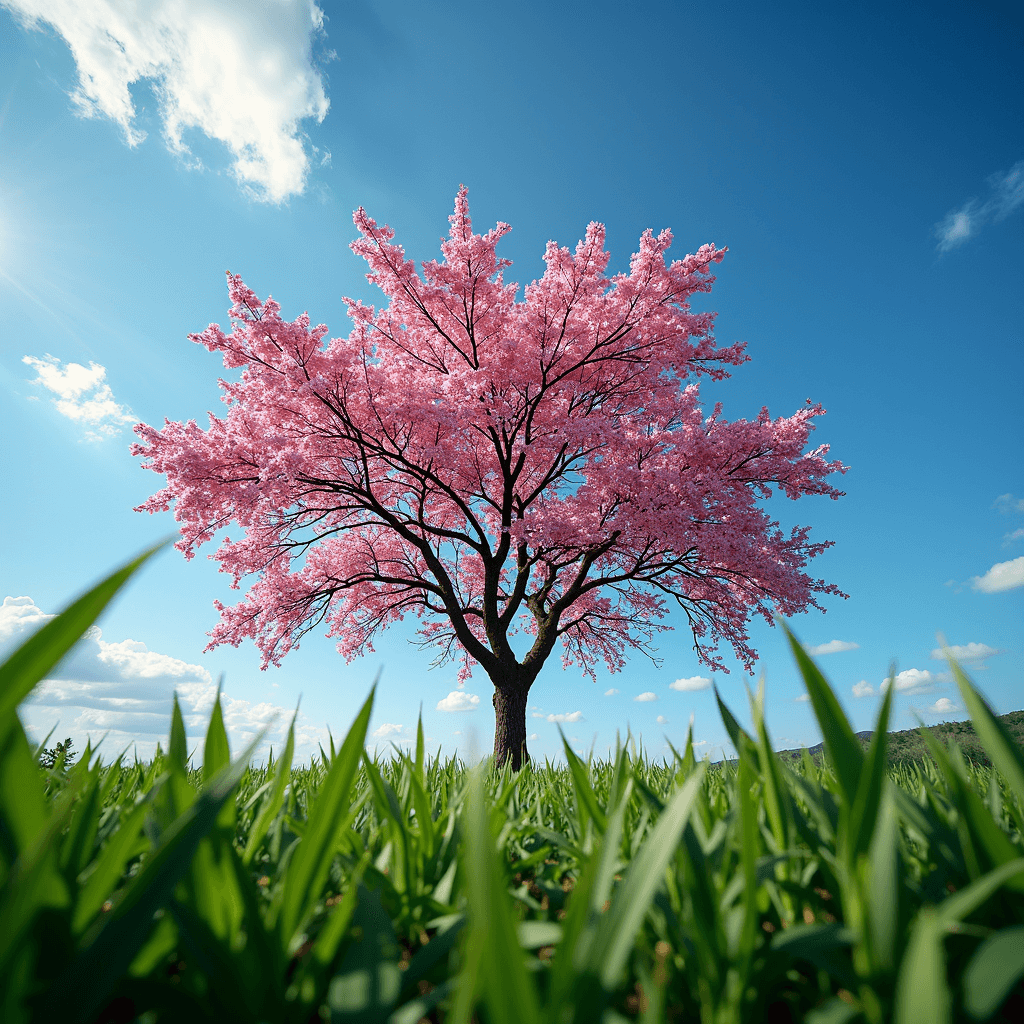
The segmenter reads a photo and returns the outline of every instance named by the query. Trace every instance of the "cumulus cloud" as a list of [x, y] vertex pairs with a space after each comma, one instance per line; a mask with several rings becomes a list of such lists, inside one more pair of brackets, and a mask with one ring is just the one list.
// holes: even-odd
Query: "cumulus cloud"
[[200, 165], [184, 140], [187, 132], [193, 129], [226, 146], [232, 156], [232, 174], [253, 198], [278, 203], [304, 190], [310, 159], [301, 139], [300, 122], [311, 118], [322, 123], [329, 106], [322, 78], [312, 59], [312, 42], [323, 30], [323, 12], [314, 0], [294, 0], [240, 5], [229, 0], [149, 0], [141, 5], [134, 0], [0, 0], [29, 30], [49, 25], [66, 41], [75, 60], [79, 78], [71, 99], [81, 117], [108, 117], [119, 125], [129, 147], [142, 143], [146, 133], [138, 127], [130, 86], [148, 80], [158, 101], [164, 139], [169, 149], [194, 166]]
[[948, 252], [974, 237], [986, 224], [999, 222], [1017, 210], [1024, 202], [1024, 161], [1019, 161], [1007, 173], [998, 173], [988, 178], [989, 194], [984, 201], [974, 198], [970, 199], [959, 208], [948, 213], [935, 227], [939, 252]]
[[669, 684], [669, 688], [682, 692], [693, 692], [706, 689], [711, 686], [711, 682], [710, 678], [698, 676], [684, 678], [680, 678]]
[[399, 733], [403, 730], [404, 726], [400, 724], [390, 723], [382, 723], [377, 729], [373, 731], [372, 735], [377, 738], [384, 738]]
[[456, 690], [451, 692], [437, 704], [436, 709], [440, 711], [452, 713], [473, 711], [481, 703], [478, 695], [468, 693], [463, 690]]
[[529, 741], [532, 741], [537, 739], [538, 738], [538, 734], [536, 733], [532, 733], [527, 737]]
[[655, 721], [659, 724], [668, 724], [668, 718], [662, 715], [658, 715]]
[[[916, 694], [929, 692], [939, 683], [945, 681], [945, 676], [925, 670], [913, 668], [898, 673], [895, 678], [895, 688], [897, 693]], [[880, 688], [884, 692], [888, 687], [890, 682], [888, 678], [882, 681]]]
[[583, 720], [582, 711], [576, 711], [571, 713], [553, 714], [549, 714], [545, 716], [546, 721], [553, 723], [575, 723]]
[[941, 697], [932, 705], [926, 709], [928, 713], [936, 715], [952, 713], [962, 710], [949, 698], [945, 697]]
[[797, 702], [808, 702], [810, 699], [809, 694], [805, 693], [793, 698]]
[[986, 593], [996, 593], [1024, 586], [1024, 555], [1012, 560], [994, 564], [982, 577], [974, 576], [970, 582], [973, 589]]
[[658, 700], [657, 696], [654, 692], [648, 691], [640, 694], [633, 698], [635, 702], [652, 702]]
[[125, 424], [135, 422], [135, 418], [127, 408], [116, 401], [108, 384], [104, 383], [106, 368], [92, 361], [87, 368], [77, 363], [64, 364], [54, 356], [47, 354], [42, 358], [24, 356], [22, 361], [33, 368], [38, 375], [31, 383], [45, 388], [54, 395], [53, 404], [61, 415], [86, 427], [85, 438], [94, 441], [117, 435]]
[[873, 686], [865, 680], [861, 680], [853, 685], [852, 690], [853, 696], [858, 699], [873, 696], [876, 692]]
[[[167, 742], [173, 696], [176, 691], [191, 746], [200, 746], [218, 690], [207, 669], [149, 649], [145, 643], [132, 639], [109, 642], [103, 639], [103, 631], [94, 625], [58, 667], [38, 686], [20, 708], [27, 729], [42, 738], [56, 722], [62, 735], [71, 735], [81, 750], [90, 735], [94, 742], [109, 733], [103, 749], [109, 757], [134, 743], [140, 757], [150, 757], [158, 741]], [[263, 730], [268, 728], [267, 741], [282, 739], [292, 718], [289, 710], [269, 702], [253, 702], [224, 693], [220, 694], [224, 719], [234, 753], [238, 753]], [[53, 617], [40, 609], [30, 597], [6, 597], [0, 607], [0, 648], [8, 651]], [[297, 746], [311, 746], [318, 734], [302, 721], [296, 728]]]
[[604, 696], [611, 696], [619, 694], [619, 690], [615, 688], [610, 688], [604, 692]]
[[819, 645], [804, 645], [805, 649], [810, 656], [819, 656], [834, 653], [838, 653], [858, 649], [860, 645], [854, 642], [834, 639]]
[[[969, 664], [975, 669], [986, 667], [981, 664], [985, 659], [1005, 652], [982, 643], [971, 642], [965, 645], [951, 645], [947, 651], [959, 662], [963, 664]], [[943, 649], [937, 648], [931, 652], [931, 659], [945, 660], [945, 653]]]

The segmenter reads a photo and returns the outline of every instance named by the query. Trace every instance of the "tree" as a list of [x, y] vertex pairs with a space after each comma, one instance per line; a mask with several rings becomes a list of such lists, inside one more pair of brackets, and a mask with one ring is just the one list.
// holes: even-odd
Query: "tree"
[[[545, 274], [518, 299], [495, 247], [510, 226], [473, 234], [464, 187], [457, 198], [441, 260], [415, 267], [384, 227], [358, 209], [353, 219], [361, 237], [351, 244], [389, 300], [380, 310], [346, 298], [352, 329], [347, 338], [331, 338], [305, 314], [290, 322], [229, 272], [231, 333], [214, 324], [190, 339], [218, 352], [241, 379], [220, 382], [228, 412], [203, 431], [194, 421], [139, 426], [133, 452], [168, 483], [138, 510], [175, 512], [186, 557], [232, 522], [242, 530], [240, 539], [224, 538], [215, 557], [247, 595], [232, 608], [215, 601], [221, 617], [208, 646], [254, 640], [266, 665], [279, 663], [307, 632], [323, 623], [347, 660], [371, 650], [374, 636], [409, 613], [419, 616], [418, 641], [437, 650], [436, 663], [460, 660], [460, 685], [478, 664], [494, 684], [495, 759], [520, 767], [526, 750], [526, 696], [553, 650], [592, 677], [599, 661], [618, 671], [628, 651], [648, 653], [670, 606], [683, 610], [701, 663], [722, 671], [717, 644], [726, 640], [749, 671], [755, 659], [746, 628], [752, 615], [794, 614], [816, 604], [815, 595], [842, 592], [804, 573], [806, 562], [831, 544], [809, 542], [807, 527], [785, 534], [757, 503], [777, 488], [793, 499], [806, 494], [841, 496], [824, 478], [846, 467], [826, 460], [827, 445], [804, 453], [813, 418], [825, 410], [811, 403], [789, 418], [724, 421], [719, 406], [705, 419], [693, 377], [723, 378], [746, 359], [743, 343], [719, 348], [713, 336], [714, 314], [692, 312], [688, 299], [712, 288], [711, 268], [727, 251], [710, 245], [667, 265], [671, 232], [644, 232], [627, 272], [608, 277], [604, 226], [592, 222], [574, 253], [548, 242]], [[526, 653], [518, 656], [511, 641], [524, 631]]]
[[66, 771], [73, 765], [77, 755], [74, 749], [74, 742], [71, 737], [67, 737], [64, 742], [58, 742], [54, 748], [46, 748], [40, 751], [39, 758], [40, 767], [50, 770], [55, 769]]

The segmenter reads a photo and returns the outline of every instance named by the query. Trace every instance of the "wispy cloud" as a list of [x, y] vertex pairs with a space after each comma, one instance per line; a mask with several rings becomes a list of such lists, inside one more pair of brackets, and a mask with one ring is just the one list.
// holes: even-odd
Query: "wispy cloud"
[[[980, 663], [990, 657], [1003, 653], [1002, 650], [992, 648], [984, 643], [971, 642], [965, 645], [952, 645], [947, 650], [958, 662], [971, 665], [974, 669], [986, 667]], [[945, 660], [945, 651], [941, 648], [936, 648], [931, 651], [931, 658], [937, 660]]]
[[810, 700], [809, 694], [805, 693], [794, 698], [795, 702], [809, 702]]
[[402, 724], [390, 723], [382, 723], [378, 728], [373, 731], [372, 735], [377, 738], [385, 738], [402, 732], [404, 727]]
[[[992, 506], [1002, 514], [1019, 515], [1024, 514], [1024, 499], [1017, 498], [1010, 492], [997, 497]], [[1010, 546], [1016, 542], [1024, 539], [1024, 527], [1019, 527], [1005, 534], [1003, 540], [1003, 547]]]
[[610, 688], [604, 692], [604, 696], [611, 696], [619, 694], [619, 690], [615, 688]]
[[[92, 627], [64, 661], [37, 688], [20, 708], [25, 724], [40, 738], [57, 722], [62, 736], [71, 735], [81, 750], [88, 735], [95, 741], [108, 734], [103, 748], [108, 757], [134, 743], [141, 757], [151, 756], [158, 741], [166, 742], [171, 716], [173, 693], [177, 693], [191, 746], [200, 746], [218, 689], [206, 668], [150, 649], [145, 643], [132, 639], [109, 642], [103, 639], [102, 629]], [[269, 702], [254, 702], [223, 692], [221, 698], [225, 724], [234, 752], [238, 753], [264, 729], [268, 729], [267, 741], [282, 739], [293, 715], [289, 710]], [[8, 597], [0, 604], [0, 649], [9, 650], [52, 618], [28, 596]], [[297, 748], [311, 749], [320, 734], [300, 717], [296, 730]]]
[[96, 441], [117, 435], [125, 424], [134, 423], [136, 419], [126, 407], [116, 401], [109, 385], [105, 383], [106, 368], [92, 361], [87, 368], [75, 362], [65, 364], [48, 353], [42, 358], [24, 356], [22, 362], [32, 367], [39, 374], [31, 383], [45, 388], [54, 396], [53, 403], [62, 416], [87, 428], [84, 434], [85, 440]]
[[640, 694], [632, 699], [636, 702], [653, 702], [658, 700], [657, 696], [654, 692], [648, 691]]
[[322, 122], [329, 107], [322, 78], [312, 59], [312, 42], [323, 30], [323, 13], [314, 0], [254, 3], [241, 7], [218, 0], [149, 0], [141, 5], [134, 0], [0, 0], [30, 30], [49, 24], [69, 45], [80, 77], [71, 98], [81, 117], [108, 117], [119, 125], [129, 146], [141, 144], [146, 134], [136, 125], [136, 111], [129, 87], [148, 79], [158, 99], [164, 139], [169, 149], [197, 167], [184, 135], [194, 129], [226, 146], [233, 157], [232, 174], [254, 198], [276, 203], [303, 191], [310, 160], [300, 136], [300, 121], [311, 118]]
[[974, 198], [970, 199], [959, 208], [949, 212], [935, 227], [935, 234], [938, 240], [937, 248], [941, 252], [947, 252], [963, 244], [978, 233], [986, 224], [999, 222], [1017, 210], [1024, 202], [1024, 161], [1019, 161], [1008, 172], [994, 174], [988, 179], [989, 193], [984, 201]]
[[695, 676], [694, 677], [680, 678], [669, 684], [669, 688], [682, 692], [693, 692], [708, 689], [711, 685], [711, 680], [705, 677]]
[[1015, 559], [994, 564], [984, 575], [971, 578], [970, 582], [973, 589], [986, 593], [994, 593], [1010, 590], [1024, 585], [1024, 555]]
[[440, 711], [449, 713], [473, 711], [480, 704], [480, 696], [459, 690], [451, 692], [437, 704], [436, 709]]
[[854, 650], [859, 648], [859, 644], [851, 641], [845, 641], [835, 639], [819, 645], [804, 645], [805, 649], [810, 656], [818, 656]]

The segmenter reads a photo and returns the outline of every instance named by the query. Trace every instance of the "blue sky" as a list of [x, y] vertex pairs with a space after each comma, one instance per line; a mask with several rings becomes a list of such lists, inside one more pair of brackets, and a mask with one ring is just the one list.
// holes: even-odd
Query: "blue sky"
[[[773, 515], [837, 543], [811, 569], [851, 595], [792, 621], [838, 691], [857, 729], [870, 728], [890, 662], [900, 671], [894, 727], [963, 716], [936, 649], [936, 630], [961, 648], [978, 683], [1001, 713], [1024, 706], [1024, 401], [1024, 230], [1024, 25], [1010, 4], [609, 3], [513, 5], [277, 2], [260, 5], [154, 0], [139, 23], [128, 0], [0, 0], [0, 429], [5, 437], [0, 536], [0, 642], [8, 647], [121, 561], [173, 529], [173, 518], [132, 512], [161, 482], [128, 454], [133, 422], [197, 418], [218, 407], [219, 360], [185, 337], [226, 316], [225, 268], [280, 302], [289, 319], [303, 311], [346, 334], [343, 294], [378, 302], [349, 248], [355, 206], [390, 224], [414, 259], [434, 259], [459, 183], [467, 184], [475, 225], [513, 224], [501, 247], [521, 285], [538, 276], [547, 239], [572, 246], [592, 219], [606, 223], [613, 270], [624, 268], [643, 229], [672, 227], [678, 257], [708, 242], [730, 247], [707, 307], [717, 310], [719, 341], [746, 340], [752, 361], [702, 394], [729, 418], [791, 414], [810, 396], [828, 409], [814, 438], [850, 467], [841, 501], [774, 499]], [[374, 743], [408, 742], [421, 704], [427, 736], [447, 751], [489, 751], [494, 733], [489, 682], [479, 671], [459, 695], [453, 668], [432, 671], [401, 629], [390, 631], [372, 655], [347, 666], [328, 640], [313, 635], [277, 669], [261, 673], [253, 646], [203, 653], [216, 599], [232, 597], [214, 562], [166, 551], [145, 570], [23, 715], [35, 734], [103, 735], [110, 755], [134, 740], [144, 755], [166, 731], [171, 691], [177, 687], [197, 737], [221, 672], [234, 745], [268, 723], [277, 743], [301, 693], [300, 755], [327, 733], [342, 734], [380, 671]], [[662, 668], [640, 659], [595, 684], [551, 662], [531, 693], [531, 752], [543, 756], [559, 751], [558, 718], [576, 746], [603, 751], [628, 725], [655, 755], [682, 739], [692, 713], [696, 739], [717, 757], [726, 737], [684, 629], [660, 637]], [[813, 744], [819, 737], [779, 629], [753, 627], [776, 745]], [[745, 673], [728, 657], [732, 673], [715, 678], [726, 700], [746, 718]]]

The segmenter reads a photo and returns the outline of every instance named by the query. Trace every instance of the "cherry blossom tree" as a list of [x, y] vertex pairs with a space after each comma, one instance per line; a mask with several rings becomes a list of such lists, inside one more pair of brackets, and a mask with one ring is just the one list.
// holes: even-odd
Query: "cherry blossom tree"
[[841, 496], [825, 477], [846, 467], [826, 459], [827, 444], [804, 452], [819, 406], [811, 403], [788, 418], [725, 421], [719, 405], [706, 417], [699, 403], [697, 377], [719, 380], [747, 359], [743, 343], [719, 348], [713, 334], [714, 313], [691, 311], [690, 297], [712, 288], [711, 268], [726, 252], [711, 245], [668, 264], [671, 232], [644, 232], [627, 272], [608, 276], [604, 226], [592, 222], [574, 251], [548, 243], [545, 273], [518, 297], [495, 247], [510, 226], [500, 223], [485, 235], [473, 234], [464, 187], [457, 198], [441, 260], [415, 267], [392, 237], [360, 208], [353, 216], [360, 238], [351, 245], [388, 301], [379, 309], [346, 299], [352, 330], [333, 340], [305, 314], [286, 322], [273, 299], [262, 300], [229, 272], [231, 333], [214, 324], [190, 339], [218, 352], [237, 380], [219, 382], [228, 412], [203, 429], [194, 421], [137, 426], [133, 452], [168, 483], [138, 510], [175, 512], [185, 557], [233, 523], [242, 533], [224, 537], [215, 556], [245, 596], [231, 608], [215, 601], [220, 617], [209, 646], [254, 640], [266, 665], [277, 664], [311, 630], [323, 625], [347, 660], [373, 650], [373, 637], [408, 614], [418, 617], [418, 641], [437, 652], [436, 663], [460, 662], [460, 684], [479, 665], [494, 685], [495, 758], [518, 769], [526, 758], [526, 696], [553, 651], [591, 677], [598, 662], [618, 671], [631, 651], [655, 656], [652, 642], [673, 607], [686, 616], [697, 658], [710, 669], [725, 670], [717, 649], [724, 640], [749, 671], [756, 657], [748, 637], [749, 620], [821, 607], [814, 596], [842, 592], [805, 574], [806, 562], [831, 544], [810, 542], [807, 527], [784, 533], [758, 504], [772, 494]]

